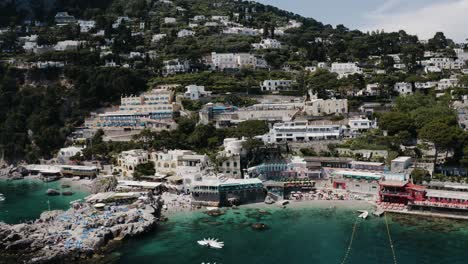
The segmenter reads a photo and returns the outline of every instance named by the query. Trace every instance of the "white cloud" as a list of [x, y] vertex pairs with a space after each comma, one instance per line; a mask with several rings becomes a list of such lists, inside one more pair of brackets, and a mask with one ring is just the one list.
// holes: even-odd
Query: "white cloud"
[[421, 7], [402, 8], [398, 8], [398, 11], [391, 11], [404, 3], [398, 0], [388, 0], [380, 7], [366, 15], [367, 21], [366, 26], [362, 27], [362, 31], [370, 31], [383, 28], [386, 32], [395, 31], [402, 29], [412, 34], [416, 34], [422, 39], [426, 39], [430, 38], [438, 31], [443, 31], [447, 37], [452, 38], [457, 41], [464, 41], [468, 36], [468, 30], [465, 29], [468, 24], [468, 0], [457, 0], [432, 3], [427, 4]]

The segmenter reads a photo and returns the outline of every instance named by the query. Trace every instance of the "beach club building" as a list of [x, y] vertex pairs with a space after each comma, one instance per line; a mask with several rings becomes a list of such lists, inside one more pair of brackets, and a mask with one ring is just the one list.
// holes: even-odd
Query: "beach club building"
[[452, 183], [430, 182], [423, 190], [422, 196], [417, 199], [413, 199], [408, 202], [408, 206], [410, 210], [416, 210], [437, 213], [446, 213], [460, 215], [468, 215], [468, 185], [464, 184]]
[[345, 169], [341, 170], [335, 170], [330, 173], [332, 177], [333, 189], [342, 189], [352, 193], [356, 193], [369, 195], [373, 195], [377, 196], [379, 192], [379, 182], [384, 175], [380, 172], [358, 171], [356, 170]]
[[200, 181], [194, 182], [192, 186], [192, 204], [197, 206], [201, 205], [208, 206], [223, 206], [243, 204], [251, 203], [264, 202], [266, 195], [266, 191], [262, 182], [260, 179], [221, 179], [214, 177], [205, 177]]

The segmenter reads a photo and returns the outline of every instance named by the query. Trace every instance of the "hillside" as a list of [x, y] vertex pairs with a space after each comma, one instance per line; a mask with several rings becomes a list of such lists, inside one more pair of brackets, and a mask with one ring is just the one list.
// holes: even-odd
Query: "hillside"
[[[296, 90], [294, 94], [303, 95], [307, 89], [313, 89], [322, 97], [327, 97], [332, 90], [333, 96], [346, 97], [372, 83], [381, 83], [384, 91], [381, 100], [388, 100], [393, 94], [392, 87], [394, 83], [408, 79], [431, 80], [449, 76], [448, 72], [425, 75], [420, 64], [425, 50], [437, 51], [452, 56], [454, 44], [440, 33], [426, 44], [421, 43], [416, 36], [408, 35], [403, 31], [390, 33], [378, 32], [365, 33], [348, 29], [342, 25], [335, 27], [270, 6], [248, 1], [202, 0], [149, 1], [145, 0], [107, 0], [103, 1], [55, 0], [41, 1], [24, 0], [20, 1], [1, 1], [0, 6], [0, 28], [4, 29], [0, 35], [0, 58], [6, 62], [0, 69], [0, 127], [0, 145], [6, 158], [10, 160], [46, 158], [62, 145], [74, 127], [82, 124], [86, 114], [98, 108], [117, 103], [122, 94], [137, 94], [149, 88], [148, 84], [179, 83], [183, 85], [194, 83], [204, 85], [215, 93], [244, 92], [259, 93], [258, 83], [268, 78], [286, 78], [295, 80]], [[228, 72], [210, 73], [206, 58], [213, 52], [248, 52], [266, 61], [268, 67]], [[320, 70], [313, 74], [305, 72], [307, 66], [315, 66], [320, 62], [357, 62], [365, 72], [365, 76], [352, 75], [341, 79], [329, 72]], [[73, 23], [57, 26], [53, 19], [58, 12], [66, 12], [77, 19], [95, 22], [95, 26], [88, 31]], [[185, 73], [167, 76], [168, 60], [187, 62], [191, 69]], [[266, 38], [274, 38], [282, 44], [282, 49], [255, 49], [252, 45]], [[24, 49], [25, 39], [37, 34], [36, 46], [46, 50], [39, 52], [32, 52]], [[78, 41], [83, 44], [72, 50], [53, 50], [55, 46], [64, 41]], [[408, 69], [404, 72], [393, 69], [394, 61], [388, 54], [400, 54], [401, 61]], [[238, 28], [254, 33], [242, 34], [225, 33], [226, 28]], [[62, 67], [30, 67], [45, 62], [55, 62]], [[229, 21], [214, 20], [212, 16], [226, 16]], [[207, 21], [197, 22], [193, 20], [197, 16], [203, 16]], [[178, 36], [185, 29], [192, 35], [185, 37]], [[387, 71], [386, 75], [372, 74], [376, 70]], [[165, 35], [161, 40], [155, 41], [155, 35]]]

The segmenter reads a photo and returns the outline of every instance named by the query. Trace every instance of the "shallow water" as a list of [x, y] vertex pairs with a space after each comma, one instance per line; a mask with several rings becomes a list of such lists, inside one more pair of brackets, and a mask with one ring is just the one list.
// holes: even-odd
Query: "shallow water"
[[[0, 220], [7, 223], [14, 224], [38, 218], [43, 211], [47, 211], [49, 207], [48, 202], [49, 201], [51, 210], [58, 209], [66, 209], [70, 208], [70, 201], [71, 201], [83, 198], [87, 195], [87, 191], [78, 187], [66, 188], [61, 188], [61, 183], [57, 181], [48, 183], [45, 183], [39, 180], [28, 179], [26, 180], [5, 181], [1, 179], [0, 184], [0, 193], [4, 194], [6, 200], [1, 202], [0, 203]], [[71, 190], [75, 193], [70, 196], [48, 196], [44, 193], [50, 188], [56, 189], [62, 191]]]
[[[292, 263], [312, 263], [317, 264], [342, 263], [357, 216], [355, 209], [304, 208], [299, 207], [282, 209], [272, 206], [261, 210], [253, 208], [227, 209], [225, 214], [219, 217], [211, 217], [202, 212], [179, 213], [171, 216], [169, 221], [161, 224], [149, 234], [123, 243], [122, 247], [108, 258], [117, 263], [203, 263], [263, 263], [275, 264]], [[449, 264], [468, 263], [468, 221], [459, 221], [408, 216], [393, 215], [388, 218], [389, 225], [398, 263], [445, 263]], [[43, 210], [47, 210], [49, 199], [51, 209], [68, 209], [70, 201], [85, 197], [86, 190], [73, 189], [76, 193], [72, 196], [46, 196], [45, 191], [49, 188], [60, 189], [60, 182], [46, 183], [35, 180], [8, 181], [0, 181], [0, 193], [4, 194], [7, 200], [0, 203], [0, 221], [16, 223], [37, 218]], [[394, 263], [384, 218], [371, 217], [367, 220], [358, 220], [354, 240], [346, 263], [366, 264], [383, 263]], [[219, 250], [200, 247], [195, 241], [210, 237], [217, 238], [225, 242], [225, 247]], [[268, 224], [268, 230], [260, 231], [252, 229], [251, 224], [257, 222]]]
[[[228, 210], [226, 214], [218, 218], [209, 216], [200, 212], [179, 214], [174, 216], [166, 223], [162, 223], [158, 229], [142, 238], [125, 243], [123, 248], [116, 254], [120, 255], [120, 263], [191, 263], [272, 263], [342, 263], [357, 216], [353, 209], [313, 209], [309, 208], [279, 209], [266, 209], [267, 213], [259, 213], [257, 209]], [[424, 218], [409, 221], [403, 217], [389, 217], [388, 221], [396, 253], [397, 263], [468, 263], [468, 222], [461, 222], [446, 220], [430, 220]], [[393, 263], [393, 257], [389, 242], [384, 218], [370, 218], [366, 220], [358, 220], [354, 241], [346, 263]], [[219, 250], [200, 247], [195, 241], [212, 236], [225, 242], [225, 247]], [[260, 222], [267, 224], [269, 228], [263, 231], [252, 230], [250, 224]], [[445, 226], [448, 228], [433, 228], [438, 226]], [[417, 220], [417, 224], [410, 223]]]

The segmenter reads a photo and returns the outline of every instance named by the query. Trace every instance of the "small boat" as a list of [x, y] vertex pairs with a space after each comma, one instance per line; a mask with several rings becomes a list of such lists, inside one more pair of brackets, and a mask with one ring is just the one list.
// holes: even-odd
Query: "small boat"
[[368, 217], [369, 213], [368, 211], [364, 210], [358, 210], [359, 213], [362, 213], [357, 217], [364, 219], [366, 219]]
[[202, 246], [216, 249], [220, 249], [224, 247], [224, 242], [221, 242], [217, 240], [219, 239], [209, 238], [207, 239], [205, 239], [197, 241], [198, 244]]
[[220, 208], [216, 207], [206, 207], [207, 210], [210, 211], [218, 210]]
[[5, 201], [6, 198], [5, 198], [3, 194], [0, 193], [0, 201]]

